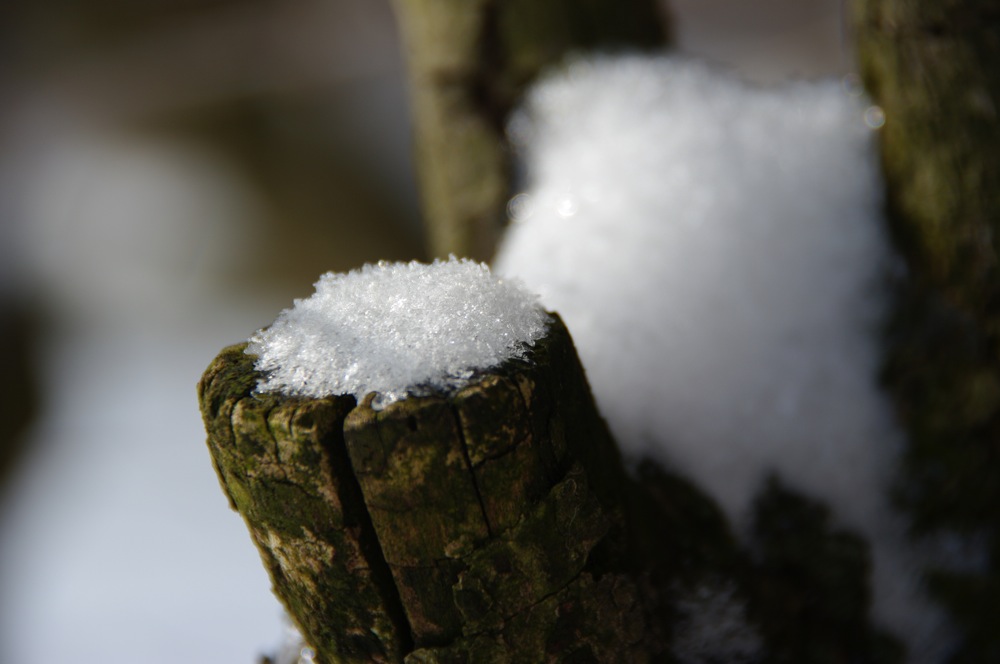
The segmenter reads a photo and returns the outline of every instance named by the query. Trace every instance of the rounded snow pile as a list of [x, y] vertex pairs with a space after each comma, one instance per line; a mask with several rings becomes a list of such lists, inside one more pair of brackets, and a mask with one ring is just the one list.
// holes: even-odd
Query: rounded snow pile
[[890, 409], [877, 385], [879, 354], [876, 334], [884, 307], [879, 283], [892, 262], [881, 219], [881, 188], [871, 131], [863, 121], [864, 102], [847, 95], [837, 81], [801, 82], [761, 89], [702, 63], [678, 58], [633, 56], [578, 61], [564, 75], [547, 79], [534, 88], [510, 130], [528, 178], [526, 190], [510, 202], [511, 224], [494, 263], [497, 274], [523, 279], [547, 308], [558, 311], [571, 331], [601, 410], [629, 459], [651, 456], [684, 472], [708, 490], [737, 521], [768, 474], [776, 472], [800, 490], [828, 499], [853, 525], [868, 524], [874, 532], [872, 504], [882, 502], [897, 440]]
[[376, 403], [383, 405], [411, 395], [457, 388], [477, 371], [494, 367], [508, 359], [523, 357], [527, 348], [544, 334], [549, 318], [536, 299], [518, 283], [493, 277], [486, 265], [454, 257], [431, 264], [382, 262], [343, 274], [327, 273], [315, 284], [316, 292], [309, 298], [296, 300], [293, 307], [282, 312], [273, 325], [251, 336], [246, 352], [258, 356], [255, 367], [265, 374], [256, 387], [260, 391], [319, 397], [351, 393], [360, 399], [370, 392], [380, 393]]
[[527, 176], [526, 187], [507, 207], [512, 220], [494, 264], [498, 273], [523, 279], [568, 324], [600, 408], [628, 459], [653, 458], [691, 478], [715, 498], [741, 530], [751, 516], [753, 499], [772, 473], [797, 490], [828, 502], [841, 522], [866, 534], [873, 541], [875, 617], [910, 639], [912, 652], [929, 651], [939, 618], [919, 596], [900, 528], [887, 498], [901, 440], [890, 404], [877, 383], [881, 357], [878, 332], [887, 308], [884, 284], [896, 262], [884, 232], [882, 188], [870, 117], [877, 110], [835, 81], [794, 83], [761, 89], [703, 63], [679, 58], [632, 56], [581, 61], [535, 86], [509, 130]]

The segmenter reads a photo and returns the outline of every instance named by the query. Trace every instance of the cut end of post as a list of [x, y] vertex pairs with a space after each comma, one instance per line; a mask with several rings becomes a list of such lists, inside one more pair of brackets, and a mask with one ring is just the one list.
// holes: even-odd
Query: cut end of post
[[617, 449], [595, 407], [569, 335], [558, 316], [546, 316], [545, 332], [520, 354], [474, 374], [457, 391], [447, 385], [373, 409], [371, 396], [358, 403], [352, 395], [316, 397], [255, 391], [261, 376], [244, 344], [223, 350], [198, 386], [213, 460], [227, 495], [243, 517], [269, 571], [275, 591], [321, 661], [453, 661], [534, 660], [543, 654], [559, 660], [565, 649], [588, 650], [597, 661], [611, 661], [625, 652], [631, 661], [644, 661], [652, 647], [640, 594], [624, 556], [607, 556], [608, 551], [626, 551], [621, 484], [626, 480]]
[[520, 359], [545, 332], [551, 319], [534, 297], [516, 281], [495, 278], [486, 265], [453, 257], [428, 264], [383, 262], [344, 274], [327, 273], [316, 284], [316, 293], [282, 312], [273, 325], [253, 335], [246, 351], [256, 357], [255, 367], [264, 374], [256, 387], [261, 392], [317, 397], [350, 393], [360, 400], [372, 391], [378, 393], [373, 403], [376, 409], [403, 398], [459, 389], [477, 372], [490, 369], [510, 359]]

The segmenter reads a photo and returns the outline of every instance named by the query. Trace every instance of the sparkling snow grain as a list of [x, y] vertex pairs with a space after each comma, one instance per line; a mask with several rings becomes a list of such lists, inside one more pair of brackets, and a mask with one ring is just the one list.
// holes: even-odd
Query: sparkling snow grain
[[282, 312], [272, 326], [256, 333], [245, 351], [258, 357], [255, 367], [265, 374], [257, 390], [318, 397], [351, 393], [360, 399], [370, 392], [379, 392], [378, 406], [415, 394], [458, 387], [476, 371], [493, 367], [508, 359], [523, 357], [525, 350], [545, 333], [549, 316], [519, 284], [494, 277], [486, 265], [453, 258], [428, 265], [417, 262], [369, 265], [345, 274], [328, 273], [319, 278], [314, 296], [296, 301], [293, 307]]

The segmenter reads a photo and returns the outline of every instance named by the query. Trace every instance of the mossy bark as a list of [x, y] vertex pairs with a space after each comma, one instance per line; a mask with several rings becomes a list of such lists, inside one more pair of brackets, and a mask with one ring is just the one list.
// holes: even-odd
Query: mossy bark
[[956, 301], [972, 310], [993, 305], [989, 314], [995, 315], [1000, 297], [1000, 161], [995, 157], [1000, 151], [1000, 6], [992, 0], [856, 0], [857, 30], [861, 69], [870, 93], [885, 112], [887, 120], [881, 134], [882, 153], [897, 230], [909, 260], [923, 277], [947, 291]]
[[596, 410], [567, 331], [555, 317], [546, 337], [531, 351], [528, 361], [512, 361], [479, 376], [457, 393], [405, 399], [376, 412], [368, 399], [357, 405], [352, 397], [313, 399], [253, 393], [258, 376], [243, 344], [223, 350], [199, 383], [199, 397], [209, 436], [209, 447], [225, 492], [245, 520], [272, 578], [274, 589], [322, 661], [447, 662], [594, 661], [646, 661], [662, 650], [634, 576], [623, 509], [627, 482], [616, 447]]
[[450, 253], [485, 260], [490, 258], [504, 221], [505, 204], [510, 194], [511, 165], [502, 139], [507, 118], [528, 83], [546, 66], [558, 62], [570, 52], [599, 49], [647, 49], [661, 46], [667, 37], [661, 2], [649, 0], [393, 0], [406, 47], [416, 134], [416, 158], [431, 254], [442, 258]]
[[[826, 509], [772, 482], [758, 501], [748, 548], [733, 536], [719, 507], [691, 484], [648, 461], [626, 475], [616, 447], [597, 411], [567, 331], [557, 318], [526, 361], [513, 361], [477, 377], [457, 393], [406, 399], [376, 412], [367, 398], [359, 406], [352, 397], [306, 399], [253, 393], [259, 376], [243, 344], [225, 349], [207, 370], [198, 388], [211, 453], [226, 495], [245, 520], [281, 600], [323, 662], [635, 662], [698, 658], [702, 661], [818, 662], [861, 661], [896, 664], [903, 660], [899, 645], [869, 625], [869, 555], [862, 539], [832, 526]], [[745, 629], [761, 641], [752, 656], [733, 650], [735, 643], [699, 644], [699, 654], [683, 653], [689, 598], [724, 595], [735, 612], [747, 611]]]
[[953, 661], [1000, 661], [1000, 612], [995, 611], [995, 598], [1000, 589], [1000, 386], [1000, 82], [1000, 6], [992, 0], [854, 0], [860, 66], [868, 90], [887, 115], [881, 142], [891, 222], [908, 268], [900, 286], [899, 306], [890, 331], [886, 381], [893, 393], [910, 440], [897, 498], [913, 518], [914, 532], [977, 542], [988, 561], [972, 572], [939, 571], [930, 575], [931, 590], [955, 615], [967, 638]]
[[243, 516], [273, 582], [273, 588], [315, 648], [350, 661], [397, 661], [409, 644], [409, 636], [392, 587], [344, 447], [342, 421], [354, 406], [354, 398], [296, 399], [252, 394], [258, 378], [244, 344], [224, 349], [208, 369], [199, 385], [199, 397], [208, 433], [209, 448], [223, 488], [232, 506]]

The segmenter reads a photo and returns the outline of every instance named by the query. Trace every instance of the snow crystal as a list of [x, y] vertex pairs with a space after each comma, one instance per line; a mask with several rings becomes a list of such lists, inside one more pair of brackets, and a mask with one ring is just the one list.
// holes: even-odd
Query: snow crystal
[[828, 501], [842, 520], [874, 540], [876, 615], [902, 633], [928, 633], [929, 614], [913, 596], [912, 566], [902, 552], [902, 534], [884, 495], [902, 441], [877, 382], [880, 354], [876, 338], [886, 302], [882, 284], [895, 263], [883, 232], [881, 186], [872, 136], [879, 115], [837, 81], [792, 83], [772, 88], [755, 88], [705, 64], [674, 58], [634, 56], [575, 62], [565, 73], [536, 85], [509, 130], [528, 181], [509, 206], [512, 222], [494, 263], [498, 274], [519, 277], [541, 294], [543, 305], [562, 314], [574, 338], [601, 409], [626, 454], [633, 461], [648, 455], [690, 476], [717, 499], [737, 525], [744, 525], [751, 500], [767, 473], [775, 472], [796, 489]]
[[487, 265], [453, 258], [428, 265], [416, 262], [369, 265], [345, 274], [326, 273], [316, 284], [316, 293], [282, 312], [273, 325], [258, 332], [251, 338], [246, 353], [258, 356], [255, 367], [265, 375], [258, 383], [258, 391], [314, 396], [353, 394], [359, 399], [371, 392], [379, 392], [379, 406], [408, 396], [459, 387], [478, 370], [491, 368], [509, 359], [523, 357], [528, 347], [544, 334], [550, 317], [532, 296], [517, 282], [493, 277]]

